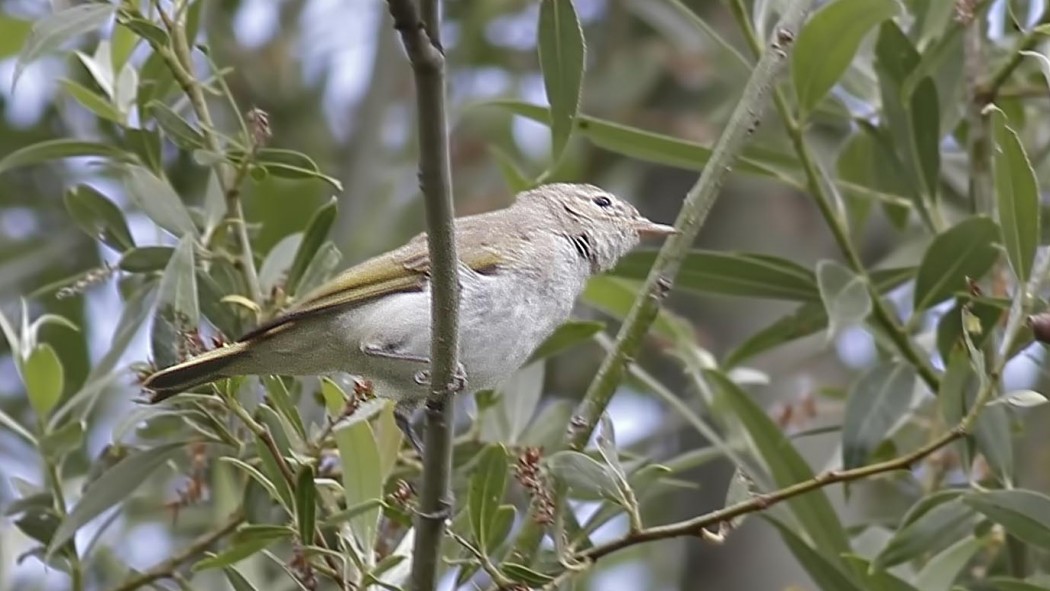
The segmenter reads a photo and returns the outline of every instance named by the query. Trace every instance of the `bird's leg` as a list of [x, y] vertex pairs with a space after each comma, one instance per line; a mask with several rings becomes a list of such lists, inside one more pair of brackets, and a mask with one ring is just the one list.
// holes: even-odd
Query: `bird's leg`
[[[405, 361], [430, 365], [429, 357], [400, 352], [392, 348], [370, 343], [361, 345], [362, 352], [370, 356], [388, 359]], [[463, 391], [468, 383], [465, 368], [462, 363], [458, 363], [449, 388], [453, 394]], [[430, 370], [421, 370], [414, 375], [414, 381], [419, 385], [429, 385]]]
[[402, 400], [397, 403], [395, 407], [394, 414], [395, 422], [406, 438], [411, 444], [422, 459], [423, 456], [423, 445], [414, 427], [412, 419], [417, 406], [416, 401], [408, 401]]

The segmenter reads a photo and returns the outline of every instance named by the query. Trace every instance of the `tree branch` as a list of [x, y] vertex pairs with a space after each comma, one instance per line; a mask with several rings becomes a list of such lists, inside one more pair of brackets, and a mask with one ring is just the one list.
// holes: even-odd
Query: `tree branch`
[[[627, 366], [640, 348], [646, 333], [657, 315], [661, 300], [670, 289], [674, 278], [720, 192], [724, 180], [745, 144], [746, 140], [758, 126], [770, 92], [813, 0], [792, 0], [787, 6], [766, 51], [757, 62], [740, 99], [699, 178], [687, 194], [675, 225], [679, 232], [668, 239], [659, 253], [639, 295], [625, 319], [610, 352], [605, 357], [574, 415], [567, 445], [579, 449], [585, 446], [622, 379]], [[528, 560], [534, 553], [543, 535], [542, 526], [530, 515], [516, 541], [512, 555], [515, 560]]]
[[131, 591], [145, 586], [160, 579], [172, 577], [180, 566], [203, 553], [217, 541], [234, 531], [246, 519], [241, 512], [236, 512], [223, 524], [217, 529], [204, 533], [182, 550], [151, 568], [128, 579], [111, 591]]
[[425, 203], [429, 254], [431, 262], [432, 302], [431, 395], [426, 406], [422, 484], [413, 553], [412, 589], [426, 591], [435, 587], [443, 533], [450, 505], [448, 488], [451, 468], [452, 382], [457, 367], [459, 290], [457, 273], [458, 259], [455, 246], [447, 119], [445, 109], [445, 60], [441, 42], [441, 0], [421, 0], [419, 9], [413, 0], [388, 0], [388, 6], [412, 67], [416, 85], [419, 144], [419, 180]]

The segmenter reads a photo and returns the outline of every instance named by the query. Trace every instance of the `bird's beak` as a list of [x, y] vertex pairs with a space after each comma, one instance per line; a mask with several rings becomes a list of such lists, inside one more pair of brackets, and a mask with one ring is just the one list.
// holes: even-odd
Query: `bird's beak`
[[678, 230], [672, 226], [656, 223], [643, 218], [638, 220], [635, 225], [635, 229], [641, 237], [656, 237], [677, 234]]

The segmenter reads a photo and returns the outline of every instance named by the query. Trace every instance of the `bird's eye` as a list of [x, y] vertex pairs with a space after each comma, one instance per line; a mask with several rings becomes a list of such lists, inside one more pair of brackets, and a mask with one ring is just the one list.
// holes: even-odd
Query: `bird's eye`
[[603, 208], [608, 207], [612, 204], [611, 200], [606, 196], [598, 196], [593, 199], [593, 203]]

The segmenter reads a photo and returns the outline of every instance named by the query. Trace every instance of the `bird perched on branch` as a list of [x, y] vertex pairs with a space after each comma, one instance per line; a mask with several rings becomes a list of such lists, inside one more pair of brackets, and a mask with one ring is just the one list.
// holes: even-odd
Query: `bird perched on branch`
[[[544, 185], [519, 193], [511, 207], [455, 220], [455, 237], [460, 265], [459, 368], [456, 387], [474, 392], [499, 387], [562, 322], [566, 321], [589, 276], [609, 270], [644, 237], [674, 234], [674, 228], [647, 220], [632, 206], [594, 185], [557, 183]], [[431, 263], [425, 234], [420, 234], [403, 246], [352, 267], [295, 302], [290, 308], [241, 337], [238, 341], [153, 373], [143, 383], [152, 404], [222, 378], [243, 375], [281, 375], [298, 376], [345, 372], [370, 379], [376, 395], [398, 401], [395, 413], [398, 425], [420, 453], [422, 447], [411, 424], [412, 413], [429, 394], [429, 357], [431, 350]]]

